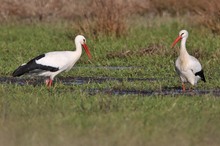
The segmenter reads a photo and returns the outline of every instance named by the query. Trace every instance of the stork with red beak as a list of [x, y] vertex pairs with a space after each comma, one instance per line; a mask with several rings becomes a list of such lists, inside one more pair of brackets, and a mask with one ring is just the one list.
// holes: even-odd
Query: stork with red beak
[[11, 75], [15, 77], [20, 76], [26, 74], [33, 75], [49, 77], [50, 78], [46, 80], [46, 86], [51, 87], [54, 77], [60, 73], [64, 71], [69, 71], [79, 59], [81, 57], [82, 51], [82, 47], [84, 48], [89, 58], [91, 59], [91, 55], [89, 50], [86, 44], [86, 40], [84, 36], [78, 34], [75, 38], [75, 42], [76, 50], [74, 51], [59, 51], [49, 52], [38, 56], [32, 59], [28, 62], [18, 67]]
[[189, 82], [192, 86], [196, 85], [199, 79], [200, 79], [205, 82], [206, 82], [202, 67], [199, 61], [194, 57], [190, 55], [189, 54], [186, 49], [186, 41], [188, 37], [188, 32], [185, 30], [181, 30], [179, 33], [179, 35], [175, 40], [172, 45], [172, 49], [176, 44], [177, 42], [181, 40], [180, 51], [179, 57], [177, 59], [175, 63], [175, 67], [176, 71], [180, 77], [180, 78], [182, 82], [182, 90], [184, 91], [186, 90], [185, 85], [184, 83]]

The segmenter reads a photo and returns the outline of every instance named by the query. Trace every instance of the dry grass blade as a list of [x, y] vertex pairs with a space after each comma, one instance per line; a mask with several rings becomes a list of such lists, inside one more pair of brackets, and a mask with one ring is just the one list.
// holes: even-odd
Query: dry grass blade
[[82, 12], [85, 14], [83, 19], [80, 20], [78, 24], [78, 30], [82, 33], [89, 33], [95, 36], [104, 34], [107, 35], [120, 36], [126, 33], [127, 27], [126, 22], [126, 18], [129, 14], [129, 5], [122, 0], [117, 1], [115, 0], [92, 0], [90, 4], [89, 3], [90, 7], [89, 10], [87, 7], [86, 12]]
[[150, 44], [148, 47], [139, 49], [140, 50], [128, 50], [117, 52], [111, 52], [107, 54], [107, 58], [124, 58], [132, 56], [141, 56], [156, 55], [164, 55], [168, 53], [167, 50], [164, 45], [160, 44]]

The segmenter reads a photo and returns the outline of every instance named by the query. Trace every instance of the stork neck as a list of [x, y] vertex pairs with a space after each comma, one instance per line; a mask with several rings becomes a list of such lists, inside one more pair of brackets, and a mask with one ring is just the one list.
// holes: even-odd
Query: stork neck
[[183, 38], [181, 41], [180, 51], [180, 55], [188, 55], [188, 53], [186, 49], [186, 42], [187, 38]]
[[81, 57], [82, 51], [82, 45], [79, 43], [75, 42], [76, 47], [76, 51]]

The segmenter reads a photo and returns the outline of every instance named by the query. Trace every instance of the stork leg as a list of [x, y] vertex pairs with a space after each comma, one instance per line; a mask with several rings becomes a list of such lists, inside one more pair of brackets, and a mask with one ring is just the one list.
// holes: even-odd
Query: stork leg
[[184, 93], [186, 90], [185, 85], [186, 84], [182, 83], [182, 89]]
[[52, 85], [53, 80], [49, 78], [49, 80], [48, 78], [45, 82], [47, 87], [50, 88]]

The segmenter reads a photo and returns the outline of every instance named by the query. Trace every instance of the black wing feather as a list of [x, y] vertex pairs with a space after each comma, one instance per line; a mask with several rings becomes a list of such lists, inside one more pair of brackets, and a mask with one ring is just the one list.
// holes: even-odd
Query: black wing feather
[[46, 54], [41, 54], [43, 55], [40, 55], [36, 57], [31, 60], [26, 64], [19, 66], [12, 74], [12, 76], [20, 76], [27, 73], [36, 73], [40, 71], [40, 72], [44, 71], [48, 71], [55, 72], [59, 70], [59, 68], [48, 66], [46, 66], [39, 64], [36, 63], [36, 60], [38, 60], [46, 56], [44, 55]]
[[201, 71], [200, 71], [196, 73], [195, 72], [195, 76], [197, 76], [201, 77], [201, 80], [205, 82], [206, 82], [206, 80], [202, 69]]

